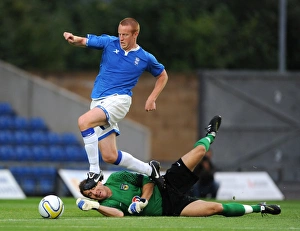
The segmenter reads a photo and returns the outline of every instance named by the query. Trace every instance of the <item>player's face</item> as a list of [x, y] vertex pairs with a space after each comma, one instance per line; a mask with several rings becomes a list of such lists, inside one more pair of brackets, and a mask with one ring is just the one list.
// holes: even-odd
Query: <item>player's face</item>
[[123, 50], [127, 51], [131, 50], [131, 49], [136, 47], [136, 39], [138, 34], [137, 32], [133, 33], [132, 32], [132, 27], [128, 25], [129, 26], [125, 26], [119, 25], [118, 30], [118, 35], [120, 40], [120, 44]]
[[105, 186], [100, 182], [98, 182], [98, 184], [93, 188], [89, 190], [85, 190], [83, 193], [86, 197], [97, 200], [103, 200], [111, 196], [111, 191]]

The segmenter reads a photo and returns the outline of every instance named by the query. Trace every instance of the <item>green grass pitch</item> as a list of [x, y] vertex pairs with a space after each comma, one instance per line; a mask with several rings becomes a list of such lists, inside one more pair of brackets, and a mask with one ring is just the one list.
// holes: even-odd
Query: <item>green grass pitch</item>
[[[41, 198], [28, 198], [24, 200], [0, 200], [0, 231], [15, 231], [20, 230], [25, 231], [29, 230], [36, 231], [42, 230], [65, 231], [103, 230], [110, 231], [120, 230], [124, 231], [143, 230], [151, 230], [160, 231], [167, 230], [171, 231], [178, 230], [202, 230], [217, 231], [236, 230], [248, 231], [268, 230], [272, 231], [277, 230], [300, 230], [300, 201], [289, 201], [267, 202], [280, 204], [282, 210], [282, 214], [276, 216], [270, 215], [262, 217], [260, 213], [255, 213], [239, 217], [232, 217], [228, 218], [221, 216], [216, 216], [200, 218], [184, 217], [137, 217], [109, 218], [101, 216], [97, 211], [82, 211], [78, 209], [75, 203], [75, 198], [60, 198], [64, 201], [65, 209], [63, 215], [57, 219], [45, 219], [40, 216], [38, 212], [38, 205]], [[256, 202], [240, 202], [246, 204], [256, 204]]]

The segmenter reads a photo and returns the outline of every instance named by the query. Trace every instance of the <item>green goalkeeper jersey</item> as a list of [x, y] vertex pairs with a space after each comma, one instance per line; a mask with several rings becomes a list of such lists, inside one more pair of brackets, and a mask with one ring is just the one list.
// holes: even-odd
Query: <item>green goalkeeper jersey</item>
[[[117, 172], [111, 174], [104, 185], [110, 188], [112, 192], [112, 196], [100, 202], [100, 204], [104, 206], [116, 208], [122, 211], [126, 215], [130, 215], [128, 211], [128, 207], [132, 202], [132, 198], [135, 196], [141, 196], [142, 192], [142, 187], [146, 184], [151, 182], [148, 176], [136, 173], [132, 173], [127, 171], [123, 171]], [[144, 209], [139, 215], [148, 216], [158, 216], [162, 215], [162, 198], [157, 186], [155, 186], [153, 192], [152, 196], [148, 202], [148, 204]]]

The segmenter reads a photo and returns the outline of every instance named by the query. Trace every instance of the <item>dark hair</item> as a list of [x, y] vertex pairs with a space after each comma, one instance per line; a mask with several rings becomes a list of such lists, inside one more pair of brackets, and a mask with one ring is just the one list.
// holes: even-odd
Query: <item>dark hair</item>
[[79, 185], [79, 188], [80, 192], [82, 195], [87, 197], [84, 193], [85, 189], [84, 188], [85, 185], [87, 180], [86, 179], [82, 181], [81, 181]]
[[[87, 180], [86, 179], [84, 180], [79, 183], [79, 187], [80, 193], [84, 196], [88, 198], [92, 199], [94, 199], [88, 196], [89, 195], [84, 194], [84, 191], [86, 191], [85, 186]], [[105, 199], [101, 200], [98, 200], [98, 202], [102, 201]]]

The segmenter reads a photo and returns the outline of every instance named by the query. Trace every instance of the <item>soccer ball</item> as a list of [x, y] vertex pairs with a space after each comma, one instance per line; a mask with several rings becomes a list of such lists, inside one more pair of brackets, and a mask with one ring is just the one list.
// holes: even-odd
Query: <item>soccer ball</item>
[[58, 196], [54, 195], [47, 195], [49, 196], [45, 196], [40, 202], [38, 208], [40, 215], [44, 218], [48, 218], [53, 219], [58, 218], [63, 214], [64, 210], [64, 205], [62, 201]]

